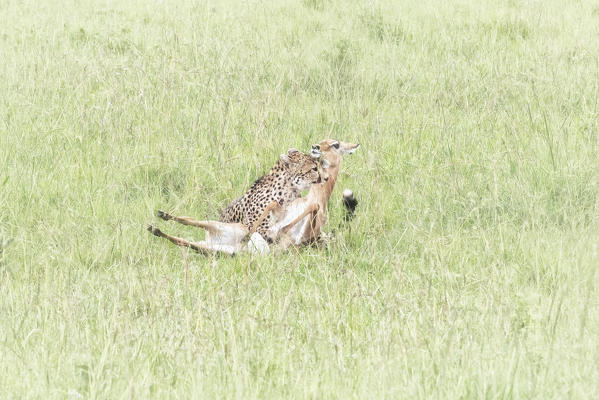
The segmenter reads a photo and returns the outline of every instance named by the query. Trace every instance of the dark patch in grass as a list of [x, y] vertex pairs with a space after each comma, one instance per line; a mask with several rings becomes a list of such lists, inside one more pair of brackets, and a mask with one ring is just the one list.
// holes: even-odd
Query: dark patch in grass
[[502, 21], [497, 25], [497, 29], [498, 33], [512, 40], [523, 39], [528, 39], [530, 36], [530, 30], [527, 24], [520, 20], [511, 20], [507, 21]]
[[90, 378], [89, 370], [89, 366], [86, 364], [77, 364], [75, 367], [81, 381], [81, 386], [78, 390], [86, 394], [89, 392]]
[[123, 39], [113, 37], [109, 37], [106, 41], [105, 47], [110, 50], [110, 51], [120, 55], [124, 54], [130, 50], [131, 46], [130, 41]]
[[356, 59], [355, 50], [352, 43], [346, 39], [341, 39], [334, 42], [328, 49], [321, 53], [319, 59], [321, 62], [314, 66], [305, 66], [296, 70], [293, 75], [288, 76], [283, 85], [284, 91], [291, 91], [295, 93], [301, 92], [305, 92], [328, 99], [333, 99], [337, 100], [353, 94], [356, 89], [356, 78], [354, 72], [354, 67]]
[[5, 248], [9, 246], [13, 241], [13, 239], [9, 239], [5, 241], [4, 242], [4, 239], [0, 240], [0, 254], [2, 254]]
[[103, 37], [96, 33], [91, 33], [87, 31], [81, 26], [79, 29], [72, 31], [68, 34], [71, 44], [75, 47], [81, 47], [87, 44], [104, 48], [115, 54], [123, 55], [129, 51], [133, 46], [131, 41], [122, 36], [130, 33], [130, 29], [126, 28], [122, 28], [119, 36], [114, 34], [107, 37]]
[[90, 40], [90, 36], [85, 30], [85, 29], [81, 27], [77, 30], [73, 31], [69, 33], [69, 38], [72, 44], [76, 46], [82, 45], [86, 43]]
[[325, 7], [325, 4], [329, 2], [326, 0], [302, 0], [302, 5], [307, 8], [319, 11], [323, 11]]
[[338, 71], [350, 68], [354, 62], [354, 58], [350, 46], [350, 42], [346, 39], [340, 39], [334, 44], [333, 48], [326, 53], [325, 56], [332, 68]]
[[136, 169], [130, 178], [123, 185], [123, 192], [126, 198], [130, 199], [149, 194], [159, 192], [162, 197], [169, 199], [173, 194], [177, 195], [181, 195], [187, 190], [184, 179], [184, 175], [178, 169], [166, 166], [144, 166]]
[[324, 57], [327, 61], [329, 68], [328, 74], [323, 77], [328, 80], [328, 84], [322, 85], [329, 88], [327, 93], [334, 98], [346, 95], [349, 90], [353, 87], [354, 78], [353, 69], [355, 62], [355, 55], [351, 43], [346, 39], [339, 39], [330, 50], [325, 53]]
[[413, 34], [404, 26], [400, 23], [390, 21], [388, 17], [385, 16], [382, 10], [378, 9], [361, 15], [360, 20], [364, 27], [365, 26], [371, 38], [376, 41], [381, 42], [388, 42], [396, 44], [403, 42], [408, 42], [413, 40]]
[[483, 24], [481, 28], [482, 30], [491, 34], [496, 34], [498, 39], [506, 39], [511, 41], [526, 40], [530, 38], [532, 34], [532, 32], [528, 25], [520, 19], [516, 18], [510, 18], [508, 19], [500, 19]]

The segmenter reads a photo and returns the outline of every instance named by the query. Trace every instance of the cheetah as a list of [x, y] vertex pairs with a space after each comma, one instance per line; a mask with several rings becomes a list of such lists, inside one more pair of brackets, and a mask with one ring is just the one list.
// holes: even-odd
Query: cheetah
[[301, 197], [302, 190], [308, 189], [311, 185], [322, 181], [320, 164], [318, 160], [320, 152], [315, 149], [308, 155], [295, 149], [290, 149], [287, 153], [282, 155], [270, 172], [258, 179], [244, 195], [231, 202], [220, 214], [219, 221], [227, 223], [240, 223], [250, 230], [252, 228], [269, 242], [273, 241], [273, 236], [268, 232], [272, 223], [270, 215], [263, 219], [258, 226], [254, 226], [269, 204], [275, 202], [281, 206], [289, 203]]

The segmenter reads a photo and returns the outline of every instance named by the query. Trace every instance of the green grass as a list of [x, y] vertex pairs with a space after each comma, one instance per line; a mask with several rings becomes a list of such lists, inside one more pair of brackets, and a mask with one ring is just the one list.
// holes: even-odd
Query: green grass
[[[268, 2], [246, 1], [93, 1], [44, 2], [0, 1], [0, 182], [0, 398], [313, 398], [528, 399], [599, 398], [599, 144], [599, 2], [585, 1], [336, 2], [324, 0]], [[167, 232], [200, 239], [203, 233], [152, 217], [156, 208], [199, 218], [216, 218], [221, 207], [240, 194], [289, 147], [304, 149], [328, 136], [363, 145], [346, 160], [330, 205], [329, 232], [343, 220], [339, 194], [345, 186], [353, 189], [361, 203], [350, 229], [338, 229], [336, 239], [327, 249], [308, 249], [281, 255], [206, 258], [149, 236], [143, 225], [155, 222]]]

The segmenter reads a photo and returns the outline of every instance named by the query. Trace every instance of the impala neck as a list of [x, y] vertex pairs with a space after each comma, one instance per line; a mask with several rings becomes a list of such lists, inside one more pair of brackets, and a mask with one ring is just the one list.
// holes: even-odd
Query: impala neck
[[328, 168], [329, 177], [327, 181], [321, 184], [315, 185], [312, 186], [311, 193], [319, 204], [321, 208], [321, 210], [325, 210], [327, 204], [335, 185], [338, 175], [339, 171], [340, 163], [337, 164]]

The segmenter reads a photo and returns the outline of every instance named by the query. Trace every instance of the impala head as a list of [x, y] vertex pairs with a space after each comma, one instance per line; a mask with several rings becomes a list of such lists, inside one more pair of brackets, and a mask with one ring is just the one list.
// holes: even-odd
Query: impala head
[[300, 190], [308, 189], [313, 184], [328, 180], [328, 172], [325, 171], [320, 158], [320, 152], [314, 151], [309, 154], [305, 154], [296, 149], [289, 149], [287, 154], [282, 154], [280, 158], [291, 177], [291, 181], [293, 186]]
[[317, 144], [313, 145], [311, 151], [314, 153], [318, 153], [333, 166], [337, 166], [341, 161], [344, 155], [352, 153], [361, 146], [358, 144], [343, 142], [333, 139], [326, 139]]

